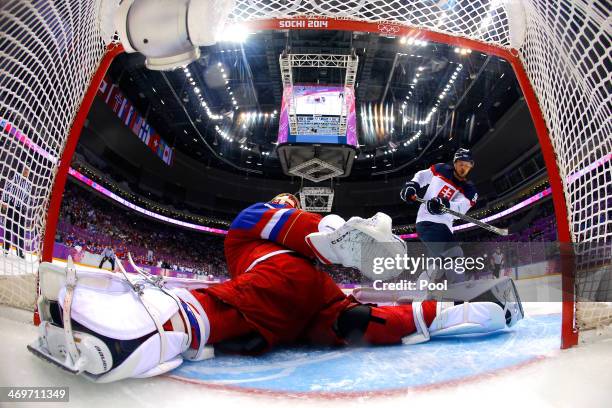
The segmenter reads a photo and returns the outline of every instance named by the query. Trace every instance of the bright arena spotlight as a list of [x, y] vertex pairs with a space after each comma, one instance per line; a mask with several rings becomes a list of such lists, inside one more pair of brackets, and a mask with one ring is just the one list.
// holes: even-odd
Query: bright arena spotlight
[[[294, 190], [303, 178], [314, 183], [343, 178], [334, 188], [302, 187], [299, 197], [302, 209], [326, 214], [339, 208], [346, 219], [355, 214], [366, 219], [383, 209], [393, 220], [395, 245], [400, 235], [410, 245], [419, 238], [415, 225], [418, 210], [432, 214], [426, 203], [408, 210], [399, 192], [417, 171], [429, 170], [443, 180], [434, 164], [453, 160], [452, 153], [469, 145], [476, 157], [472, 175], [487, 180], [487, 199], [450, 227], [458, 236], [479, 240], [485, 233], [477, 227], [492, 224], [517, 260], [522, 253], [547, 257], [538, 264], [504, 266], [488, 255], [486, 264], [517, 280], [516, 291], [524, 298], [541, 294], [542, 288], [533, 282], [546, 281], [544, 293], [555, 292], [554, 311], [542, 304], [528, 305], [535, 326], [520, 323], [507, 343], [503, 334], [488, 342], [448, 340], [457, 347], [456, 355], [421, 344], [368, 351], [371, 362], [380, 360], [387, 378], [376, 377], [372, 368], [348, 363], [365, 361], [356, 351], [274, 354], [248, 363], [225, 357], [178, 366], [176, 359], [164, 361], [162, 352], [142, 353], [161, 363], [147, 372], [154, 375], [157, 367], [177, 369], [169, 374], [177, 391], [177, 404], [192, 402], [183, 390], [224, 403], [225, 393], [246, 390], [252, 394], [331, 397], [331, 400], [370, 398], [373, 394], [426, 404], [430, 391], [468, 382], [469, 397], [499, 397], [507, 374], [511, 388], [554, 405], [561, 403], [548, 393], [543, 397], [523, 373], [564, 385], [561, 397], [569, 405], [607, 401], [610, 394], [591, 392], [571, 393], [569, 385], [587, 377], [592, 364], [595, 380], [606, 383], [610, 371], [601, 368], [610, 349], [603, 343], [579, 344], [609, 331], [612, 324], [612, 135], [610, 82], [610, 3], [602, 0], [5, 0], [0, 8], [0, 188], [3, 253], [0, 258], [0, 304], [26, 311], [36, 325], [43, 316], [61, 316], [59, 297], [53, 309], [40, 298], [40, 266], [59, 281], [69, 256], [89, 273], [108, 265], [107, 255], [95, 254], [75, 243], [101, 228], [94, 220], [66, 235], [70, 203], [63, 196], [74, 198], [82, 206], [97, 204], [107, 219], [143, 228], [127, 238], [114, 233], [113, 240], [149, 240], [160, 235], [168, 240], [185, 233], [176, 249], [189, 257], [189, 244], [201, 239], [222, 257], [222, 240], [232, 230], [232, 221], [248, 205]], [[0, 316], [11, 345], [0, 355], [15, 368], [0, 370], [0, 385], [74, 386], [73, 399], [87, 404], [79, 381], [42, 367], [24, 351], [40, 332], [60, 342], [71, 336], [71, 327], [37, 328], [3, 308]], [[207, 288], [231, 279], [224, 262], [205, 257], [211, 268], [175, 271], [144, 248], [132, 266], [126, 253], [118, 254], [128, 271], [171, 275], [170, 285]], [[363, 302], [397, 304], [406, 300], [386, 293], [381, 297], [363, 287], [373, 283], [350, 268], [328, 266], [324, 271]], [[145, 405], [167, 400], [168, 393], [146, 382], [131, 381], [128, 388], [88, 388], [99, 400], [110, 390], [120, 405], [130, 397]], [[286, 236], [297, 209], [286, 208], [259, 232], [266, 240]], [[512, 152], [501, 140], [521, 139], [522, 126], [532, 120], [537, 148]], [[422, 382], [406, 378], [421, 353], [435, 363]], [[63, 352], [68, 362], [89, 339], [78, 336]], [[112, 286], [122, 275], [114, 261], [105, 284]], [[516, 93], [516, 105], [508, 106], [493, 96]], [[178, 164], [182, 178], [157, 183]], [[120, 180], [100, 171], [111, 164], [122, 170]], [[486, 350], [480, 357], [468, 343], [476, 342]], [[552, 247], [535, 242], [554, 235]], [[485, 175], [490, 164], [508, 167]], [[492, 382], [491, 388], [475, 384], [480, 377]], [[372, 377], [372, 389], [357, 380]], [[315, 254], [321, 265], [329, 261], [323, 254]], [[190, 321], [186, 311], [174, 323]], [[576, 354], [552, 350], [576, 347]], [[108, 145], [96, 137], [111, 134]], [[323, 382], [323, 373], [340, 376]], [[248, 343], [263, 348], [260, 337]]]

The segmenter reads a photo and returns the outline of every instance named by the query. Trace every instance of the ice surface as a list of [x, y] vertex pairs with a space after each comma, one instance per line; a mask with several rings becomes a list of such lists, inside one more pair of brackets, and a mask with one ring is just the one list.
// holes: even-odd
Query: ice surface
[[[45, 403], [44, 407], [166, 407], [241, 407], [264, 406], [268, 407], [335, 406], [349, 407], [360, 406], [409, 407], [419, 406], [522, 407], [608, 407], [612, 398], [612, 338], [605, 338], [565, 351], [559, 350], [560, 334], [560, 302], [526, 302], [525, 306], [526, 318], [512, 329], [484, 337], [438, 340], [415, 346], [396, 346], [357, 348], [317, 348], [301, 347], [281, 349], [260, 357], [244, 357], [221, 355], [214, 359], [196, 363], [186, 363], [169, 375], [149, 379], [129, 380], [108, 384], [94, 384], [81, 377], [72, 376], [37, 358], [26, 350], [26, 345], [36, 339], [36, 329], [31, 323], [32, 313], [0, 306], [0, 386], [70, 386], [70, 403]], [[517, 285], [522, 296], [535, 291], [556, 291], [559, 276], [546, 277], [543, 285], [536, 280], [519, 281]], [[27, 402], [14, 406], [28, 406]]]
[[[559, 341], [558, 304], [525, 304], [528, 319], [509, 332], [486, 338], [438, 341], [413, 347], [403, 346], [363, 349], [310, 349], [280, 350], [262, 358], [221, 357], [217, 360], [185, 365], [170, 376], [105, 384], [93, 384], [80, 377], [72, 376], [38, 359], [27, 351], [25, 345], [36, 337], [36, 328], [30, 324], [31, 313], [0, 307], [0, 326], [2, 330], [0, 353], [0, 386], [70, 386], [70, 403], [45, 403], [45, 407], [53, 406], [98, 407], [184, 407], [264, 406], [268, 407], [333, 406], [381, 406], [390, 407], [413, 406], [417, 404], [462, 406], [529, 407], [607, 407], [612, 399], [612, 339], [603, 340], [564, 351], [558, 350]], [[203, 375], [198, 380], [218, 381], [210, 384], [193, 384], [194, 374]], [[341, 395], [338, 390], [353, 389], [353, 394]]]

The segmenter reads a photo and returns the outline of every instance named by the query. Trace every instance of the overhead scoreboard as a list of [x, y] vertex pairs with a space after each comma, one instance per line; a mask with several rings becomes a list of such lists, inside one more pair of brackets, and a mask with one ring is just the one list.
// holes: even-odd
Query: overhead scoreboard
[[[352, 87], [295, 84], [284, 89], [281, 111], [279, 118], [279, 128], [278, 141], [279, 145], [286, 143], [325, 144], [346, 145], [357, 147], [356, 119], [355, 106], [355, 95]], [[290, 123], [290, 115], [294, 116], [296, 124], [292, 133]], [[344, 120], [345, 127], [340, 126]]]
[[277, 151], [284, 173], [289, 176], [298, 176], [316, 183], [338, 177], [347, 177], [350, 173], [358, 146], [357, 137], [354, 88], [350, 86], [317, 85], [305, 84], [291, 84], [284, 87], [282, 104], [279, 119], [278, 147]]

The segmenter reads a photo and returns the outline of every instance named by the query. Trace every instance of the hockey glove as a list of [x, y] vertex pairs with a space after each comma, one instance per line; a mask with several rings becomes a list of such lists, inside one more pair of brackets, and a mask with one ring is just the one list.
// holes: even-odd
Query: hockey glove
[[414, 201], [414, 197], [416, 196], [418, 191], [420, 187], [418, 183], [414, 181], [408, 181], [403, 188], [400, 193], [400, 197], [404, 202]]
[[427, 201], [427, 211], [433, 215], [437, 215], [444, 214], [445, 210], [449, 208], [450, 204], [448, 199], [441, 197], [436, 197]]

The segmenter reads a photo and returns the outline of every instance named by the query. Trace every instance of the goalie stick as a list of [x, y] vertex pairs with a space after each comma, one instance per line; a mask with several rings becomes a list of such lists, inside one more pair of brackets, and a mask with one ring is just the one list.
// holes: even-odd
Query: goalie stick
[[[450, 214], [464, 221], [472, 223], [486, 230], [502, 236], [506, 236], [510, 234], [509, 233], [508, 229], [498, 228], [496, 227], [476, 219], [466, 215], [445, 207], [442, 211]], [[426, 203], [427, 200], [425, 200], [415, 195], [414, 201], [421, 203]]]

